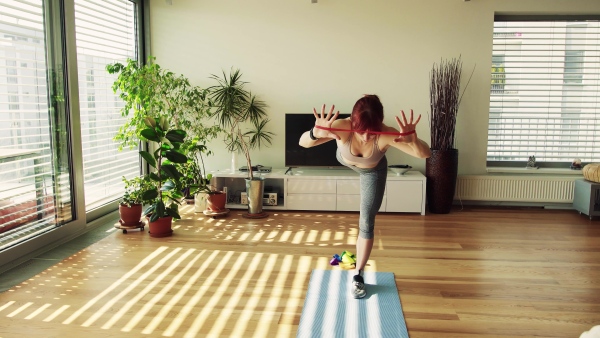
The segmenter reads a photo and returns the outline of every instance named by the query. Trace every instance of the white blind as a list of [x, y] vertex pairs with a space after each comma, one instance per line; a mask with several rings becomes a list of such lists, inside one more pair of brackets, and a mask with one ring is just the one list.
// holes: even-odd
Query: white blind
[[[41, 0], [19, 1], [7, 0], [0, 2], [0, 250], [4, 249], [55, 227], [57, 222], [55, 204], [56, 193], [52, 179], [60, 179], [52, 170], [53, 154], [49, 121], [45, 32], [43, 16], [43, 5]], [[66, 183], [68, 195], [68, 175]]]
[[513, 19], [506, 21], [497, 18], [494, 25], [487, 160], [525, 163], [530, 155], [534, 155], [539, 162], [570, 162], [577, 157], [584, 162], [600, 162], [600, 112], [598, 105], [600, 98], [600, 20], [571, 20], [517, 21]]
[[124, 190], [121, 176], [129, 178], [140, 174], [138, 149], [119, 151], [113, 137], [125, 120], [120, 113], [120, 109], [123, 105], [121, 99], [110, 89], [116, 77], [107, 73], [105, 65], [119, 61], [124, 62], [129, 58], [136, 59], [136, 32], [135, 5], [127, 0], [94, 1], [90, 0], [75, 0], [75, 14], [79, 91], [80, 102], [86, 209], [91, 209], [121, 197]]

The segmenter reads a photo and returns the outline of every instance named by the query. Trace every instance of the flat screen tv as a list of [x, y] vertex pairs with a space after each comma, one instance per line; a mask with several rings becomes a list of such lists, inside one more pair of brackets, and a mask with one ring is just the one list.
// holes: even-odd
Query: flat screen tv
[[[340, 168], [344, 167], [336, 160], [336, 152], [337, 146], [335, 140], [330, 141], [314, 147], [308, 148], [300, 147], [299, 140], [302, 134], [312, 128], [315, 123], [315, 118], [313, 114], [286, 114], [285, 119], [285, 167], [319, 167]], [[345, 118], [349, 116], [340, 114], [338, 119]]]

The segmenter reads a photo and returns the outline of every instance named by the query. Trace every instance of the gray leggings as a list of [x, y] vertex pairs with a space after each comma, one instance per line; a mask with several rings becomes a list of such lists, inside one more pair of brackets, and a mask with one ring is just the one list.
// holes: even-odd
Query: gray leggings
[[370, 239], [374, 238], [374, 227], [375, 217], [381, 205], [385, 189], [387, 177], [387, 160], [385, 155], [374, 168], [361, 168], [345, 163], [338, 150], [336, 153], [337, 160], [343, 165], [359, 173], [361, 193], [361, 200], [359, 222], [359, 236], [366, 239]]

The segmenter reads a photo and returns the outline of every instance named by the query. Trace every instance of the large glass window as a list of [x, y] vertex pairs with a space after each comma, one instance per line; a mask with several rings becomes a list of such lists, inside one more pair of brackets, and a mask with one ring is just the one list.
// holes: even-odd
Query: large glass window
[[106, 65], [117, 61], [124, 62], [129, 58], [136, 59], [136, 26], [135, 5], [127, 0], [97, 1], [75, 0], [75, 21], [77, 50], [81, 132], [83, 157], [86, 211], [100, 206], [121, 196], [124, 191], [122, 177], [130, 178], [140, 173], [138, 149], [118, 151], [117, 143], [113, 141], [114, 134], [125, 121], [119, 112], [123, 102], [111, 88], [116, 76], [107, 73]]
[[600, 111], [598, 107], [600, 92], [600, 20], [593, 18], [568, 18], [550, 19], [545, 17], [523, 18], [497, 16], [494, 24], [493, 45], [487, 161], [489, 166], [500, 165], [523, 165], [532, 154], [540, 164], [565, 166], [577, 157], [585, 162], [600, 162]]
[[[43, 246], [82, 231], [90, 219], [84, 213], [102, 207], [116, 211], [116, 201], [123, 193], [122, 176], [129, 178], [141, 173], [137, 149], [119, 151], [113, 137], [125, 120], [120, 114], [121, 100], [112, 90], [113, 77], [104, 69], [108, 63], [138, 58], [138, 1], [121, 0], [99, 1], [75, 0], [2, 0], [0, 7], [0, 266]], [[18, 245], [29, 239], [26, 246]]]
[[53, 34], [53, 29], [45, 24], [45, 13], [42, 0], [34, 1], [7, 1], [0, 3], [0, 182], [0, 250], [11, 247], [25, 240], [46, 232], [72, 219], [70, 193], [70, 170], [68, 157], [68, 140], [62, 136], [66, 127], [63, 78], [62, 68], [54, 63], [56, 59], [48, 57], [46, 39]]

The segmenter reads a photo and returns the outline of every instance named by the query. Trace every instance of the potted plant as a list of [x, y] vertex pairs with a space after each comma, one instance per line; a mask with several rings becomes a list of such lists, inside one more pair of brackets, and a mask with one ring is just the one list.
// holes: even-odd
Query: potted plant
[[[187, 142], [183, 153], [196, 146], [203, 147], [202, 151], [206, 156], [212, 153], [206, 149], [206, 143], [217, 136], [221, 129], [217, 124], [209, 124], [211, 112], [211, 105], [207, 95], [209, 91], [200, 87], [191, 85], [188, 79], [182, 75], [177, 75], [160, 67], [156, 62], [156, 58], [150, 56], [146, 64], [140, 65], [136, 60], [128, 59], [125, 64], [117, 63], [106, 65], [107, 73], [118, 75], [112, 86], [114, 93], [119, 92], [119, 96], [125, 103], [121, 110], [121, 115], [129, 118], [119, 129], [114, 138], [119, 145], [119, 149], [137, 147], [142, 139], [141, 131], [148, 127], [144, 123], [146, 116], [152, 116], [156, 119], [165, 118], [177, 129], [184, 130], [191, 141]], [[197, 174], [198, 163], [195, 156], [190, 156], [189, 166], [185, 164], [179, 167], [185, 177], [183, 184], [184, 191], [191, 199], [194, 195], [191, 191], [192, 187], [185, 184], [193, 184], [193, 176]]]
[[219, 125], [225, 132], [225, 141], [228, 150], [235, 154], [237, 152], [244, 154], [247, 166], [246, 191], [248, 198], [248, 215], [255, 217], [266, 217], [262, 210], [262, 198], [264, 190], [264, 180], [260, 177], [254, 177], [251, 164], [250, 149], [259, 148], [265, 144], [271, 144], [273, 133], [266, 130], [266, 126], [269, 121], [266, 117], [266, 104], [245, 88], [246, 82], [241, 80], [242, 74], [238, 68], [230, 71], [228, 76], [224, 71], [222, 77], [214, 75], [210, 77], [218, 83], [208, 88], [209, 96], [213, 106], [212, 116], [216, 117]]
[[203, 212], [207, 209], [212, 212], [219, 212], [224, 210], [226, 202], [225, 198], [226, 196], [224, 192], [216, 190], [211, 184], [212, 174], [206, 174], [203, 157], [203, 153], [209, 155], [213, 153], [207, 149], [203, 142], [199, 142], [195, 137], [191, 142], [187, 142], [182, 145], [181, 150], [188, 157], [187, 163], [179, 164], [178, 167], [182, 177], [180, 181], [182, 185], [182, 191], [187, 204], [195, 203], [195, 212]]
[[157, 119], [164, 117], [176, 128], [186, 131], [187, 135], [192, 138], [197, 137], [199, 142], [206, 142], [216, 137], [221, 130], [218, 125], [209, 125], [211, 106], [207, 96], [208, 90], [197, 86], [193, 86], [185, 76], [176, 74], [162, 68], [155, 62], [156, 58], [151, 56], [145, 65], [140, 65], [136, 60], [128, 59], [126, 64], [119, 63], [109, 64], [105, 67], [109, 73], [118, 75], [112, 86], [114, 93], [119, 92], [119, 96], [125, 104], [121, 110], [122, 116], [129, 117], [124, 125], [120, 127], [114, 139], [119, 145], [119, 149], [137, 147], [140, 140], [140, 132], [146, 128], [144, 121], [147, 116], [151, 116]]
[[177, 168], [177, 164], [186, 163], [188, 159], [180, 150], [186, 136], [186, 132], [180, 129], [171, 129], [165, 117], [161, 117], [157, 120], [151, 117], [146, 117], [144, 121], [146, 126], [140, 133], [141, 137], [155, 145], [154, 151], [139, 151], [140, 154], [153, 170], [145, 176], [149, 179], [151, 188], [143, 192], [142, 199], [149, 205], [142, 213], [149, 218], [149, 229], [151, 237], [163, 237], [172, 235], [172, 219], [180, 219], [178, 208], [183, 195], [180, 189], [181, 174]]
[[429, 211], [433, 213], [445, 214], [450, 212], [455, 192], [458, 168], [458, 151], [455, 147], [455, 135], [457, 115], [462, 97], [460, 90], [462, 67], [460, 56], [458, 59], [442, 60], [439, 65], [434, 64], [430, 76], [430, 104], [431, 114], [430, 118], [431, 150], [431, 156], [426, 159], [427, 199]]
[[144, 224], [141, 221], [143, 197], [143, 193], [151, 187], [150, 183], [147, 177], [142, 176], [138, 176], [128, 179], [124, 176], [122, 178], [125, 190], [119, 205], [120, 223], [122, 227], [127, 228], [132, 228], [140, 227]]

